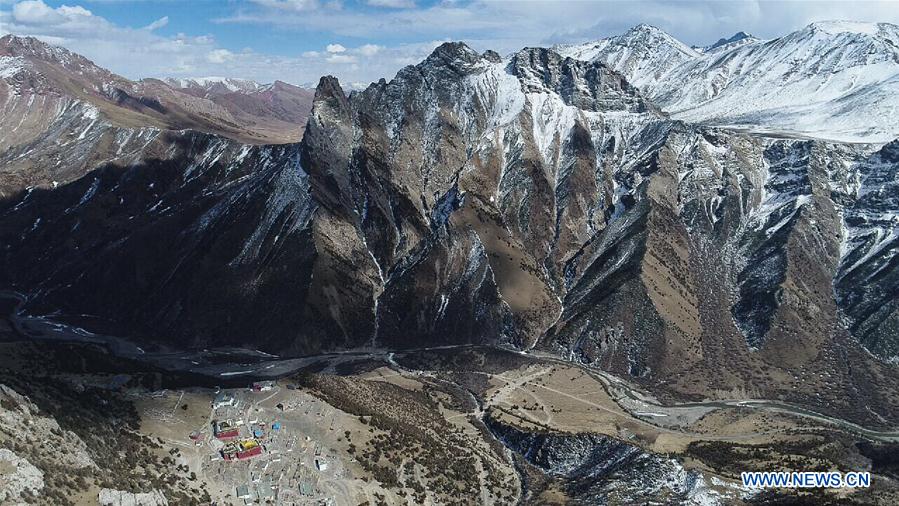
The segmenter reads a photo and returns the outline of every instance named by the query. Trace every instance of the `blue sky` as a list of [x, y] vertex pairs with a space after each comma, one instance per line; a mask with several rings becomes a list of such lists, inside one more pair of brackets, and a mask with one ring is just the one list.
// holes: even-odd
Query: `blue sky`
[[322, 74], [334, 74], [347, 84], [361, 86], [382, 77], [391, 78], [400, 67], [419, 61], [443, 40], [463, 40], [479, 50], [493, 49], [505, 54], [527, 46], [584, 41], [618, 34], [641, 22], [656, 25], [688, 44], [704, 45], [741, 30], [766, 38], [775, 38], [817, 20], [840, 19], [899, 23], [899, 6], [896, 2], [758, 1], [676, 1], [400, 0], [180, 0], [158, 1], [118, 0], [0, 0], [0, 32], [35, 36], [83, 54], [103, 66], [131, 78], [170, 76], [180, 77], [219, 76], [251, 78], [265, 83], [278, 79], [298, 84], [315, 83]]

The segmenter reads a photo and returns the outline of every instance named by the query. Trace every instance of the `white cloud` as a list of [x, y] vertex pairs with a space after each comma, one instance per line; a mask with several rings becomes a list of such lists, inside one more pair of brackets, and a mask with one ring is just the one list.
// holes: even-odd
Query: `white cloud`
[[[391, 76], [403, 65], [417, 63], [428, 54], [432, 40], [464, 40], [478, 50], [492, 49], [506, 55], [527, 46], [583, 41], [619, 34], [642, 22], [656, 25], [688, 44], [708, 44], [743, 29], [763, 38], [774, 38], [798, 29], [814, 20], [841, 18], [899, 23], [899, 10], [894, 2], [835, 2], [823, 1], [783, 2], [692, 0], [674, 2], [659, 0], [632, 1], [610, 0], [601, 2], [532, 0], [444, 0], [436, 3], [400, 9], [329, 9], [324, 3], [300, 13], [284, 9], [269, 9], [260, 4], [254, 9], [237, 9], [232, 16], [213, 19], [218, 23], [238, 23], [285, 29], [315, 37], [324, 34], [346, 40], [367, 40], [369, 44], [353, 48], [345, 42], [346, 54], [358, 56], [358, 71], [348, 72], [350, 67], [336, 65], [341, 59], [330, 59], [328, 54], [310, 55], [309, 66], [358, 82]], [[376, 3], [404, 4], [410, 0], [371, 0]], [[408, 41], [397, 45], [396, 40]]]
[[168, 24], [169, 20], [168, 16], [163, 16], [165, 17], [160, 18], [146, 26], [145, 29], [152, 31], [164, 27]]
[[152, 32], [169, 22], [166, 16], [137, 29], [118, 26], [80, 6], [50, 7], [41, 0], [27, 0], [13, 4], [9, 11], [0, 10], [0, 25], [9, 33], [34, 36], [49, 43], [63, 46], [86, 56], [102, 66], [132, 78], [173, 75], [219, 63], [228, 59], [229, 51], [217, 47], [214, 37], [179, 34], [173, 37], [163, 37]]
[[383, 47], [378, 45], [372, 44], [366, 44], [359, 47], [356, 51], [363, 56], [370, 57], [375, 55], [383, 49]]
[[231, 51], [224, 49], [216, 49], [211, 51], [207, 55], [207, 60], [212, 63], [224, 63], [233, 60], [235, 56]]
[[326, 61], [330, 63], [343, 64], [354, 63], [357, 61], [355, 56], [342, 54], [332, 54], [327, 57]]
[[314, 10], [320, 7], [318, 0], [251, 0], [252, 2], [260, 5], [266, 7], [283, 10], [298, 11], [298, 12], [305, 11]]
[[12, 9], [12, 17], [15, 22], [30, 25], [54, 25], [62, 23], [66, 21], [66, 17], [60, 12], [48, 6], [42, 0], [27, 0], [14, 5]]
[[71, 18], [78, 16], [92, 16], [92, 12], [80, 6], [71, 6], [63, 5], [55, 9], [60, 13], [66, 17]]
[[366, 0], [366, 3], [371, 6], [379, 7], [392, 8], [412, 8], [416, 7], [414, 0]]
[[[353, 46], [334, 43], [320, 49], [305, 51], [296, 56], [274, 56], [243, 47], [240, 51], [221, 47], [211, 35], [181, 33], [164, 37], [153, 30], [162, 27], [165, 17], [157, 20], [148, 19], [142, 28], [130, 28], [117, 25], [80, 7], [52, 8], [38, 0], [18, 8], [23, 19], [16, 19], [12, 11], [20, 2], [5, 10], [0, 7], [0, 32], [35, 36], [49, 43], [66, 47], [89, 58], [101, 66], [132, 79], [148, 77], [194, 77], [208, 75], [254, 79], [260, 82], [286, 81], [302, 85], [314, 85], [322, 74], [337, 75], [343, 83], [351, 83], [354, 88], [382, 77], [392, 77], [401, 66], [418, 62], [428, 55], [439, 42], [407, 43], [384, 45], [369, 43]], [[321, 10], [334, 8], [321, 4]]]

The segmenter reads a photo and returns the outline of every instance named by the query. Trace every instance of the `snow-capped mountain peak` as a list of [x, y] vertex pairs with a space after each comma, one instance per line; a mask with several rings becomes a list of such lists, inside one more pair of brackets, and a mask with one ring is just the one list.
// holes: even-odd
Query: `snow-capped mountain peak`
[[15, 66], [4, 71], [4, 77], [8, 77], [26, 68], [30, 68], [37, 64], [43, 67], [50, 66], [60, 69], [66, 72], [76, 74], [95, 83], [119, 81], [124, 81], [124, 78], [98, 66], [92, 61], [63, 47], [50, 44], [34, 37], [10, 35], [0, 36], [0, 56], [4, 61], [6, 67]]
[[710, 45], [702, 47], [694, 47], [698, 52], [705, 53], [712, 51], [722, 51], [735, 47], [760, 41], [758, 38], [743, 31], [739, 31], [729, 38], [721, 38], [716, 42]]
[[629, 82], [646, 92], [669, 71], [688, 61], [700, 57], [699, 53], [661, 29], [647, 24], [639, 24], [621, 35], [582, 44], [554, 46], [555, 50], [564, 56], [589, 61], [600, 61], [626, 76]]
[[869, 35], [877, 35], [882, 32], [895, 32], [897, 26], [887, 23], [878, 23], [854, 21], [828, 20], [830, 21], [821, 21], [812, 23], [807, 26], [805, 30], [816, 31], [821, 31], [832, 34], [847, 33], [851, 33]]
[[888, 142], [899, 135], [899, 27], [888, 23], [866, 23], [847, 21], [827, 21], [813, 23], [777, 39], [762, 41], [742, 32], [698, 51], [688, 48], [657, 28], [640, 25], [619, 36], [577, 46], [560, 46], [559, 51], [577, 59], [601, 61], [621, 73], [659, 106], [676, 118], [687, 121], [746, 127], [765, 131], [781, 131], [845, 141]]
[[49, 44], [41, 40], [34, 37], [26, 36], [6, 35], [0, 39], [0, 55], [7, 56], [13, 56], [39, 60], [66, 65], [70, 65], [76, 63], [81, 65], [88, 64], [94, 65], [90, 61], [78, 54], [72, 52], [65, 48]]
[[214, 93], [237, 92], [253, 92], [262, 90], [270, 86], [246, 79], [211, 76], [206, 77], [180, 78], [170, 78], [164, 79], [164, 82], [175, 88], [194, 89], [201, 89], [205, 91]]
[[683, 46], [684, 51], [690, 49], [681, 42], [665, 31], [653, 25], [642, 23], [633, 27], [624, 33], [620, 38], [627, 40], [649, 39], [662, 40], [673, 45]]
[[562, 55], [583, 60], [594, 60], [610, 53], [609, 47], [630, 47], [633, 51], [645, 54], [654, 47], [679, 53], [688, 57], [695, 57], [699, 55], [696, 51], [661, 29], [652, 25], [640, 24], [620, 35], [601, 39], [581, 44], [558, 45], [553, 48]]

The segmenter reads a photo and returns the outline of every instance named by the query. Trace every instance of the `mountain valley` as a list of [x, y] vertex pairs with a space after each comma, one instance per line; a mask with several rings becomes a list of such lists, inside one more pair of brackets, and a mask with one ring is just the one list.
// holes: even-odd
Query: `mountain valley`
[[[705, 47], [690, 47], [657, 28], [642, 24], [619, 36], [581, 44], [526, 48], [505, 56], [457, 42], [441, 43], [425, 60], [349, 94], [335, 77], [323, 76], [314, 92], [279, 81], [269, 85], [225, 78], [126, 80], [69, 51], [27, 37], [0, 38], [0, 288], [9, 304], [3, 347], [21, 341], [29, 362], [39, 362], [32, 347], [72, 346], [88, 356], [82, 365], [117, 357], [131, 365], [130, 397], [104, 393], [127, 405], [160, 389], [151, 378], [172, 375], [171, 389], [208, 401], [214, 385], [233, 388], [258, 380], [277, 380], [278, 395], [327, 405], [343, 439], [326, 435], [354, 500], [443, 504], [625, 504], [629, 501], [704, 504], [889, 502], [897, 497], [894, 469], [877, 456], [894, 450], [899, 424], [899, 108], [899, 27], [886, 23], [818, 22], [771, 41], [740, 33]], [[875, 469], [875, 487], [847, 494], [805, 491], [766, 494], [741, 488], [736, 461], [761, 471], [783, 464], [825, 469]], [[150, 488], [198, 500], [228, 480], [207, 477], [202, 489], [184, 476], [207, 470], [199, 444], [177, 483]], [[48, 371], [28, 396], [56, 398], [74, 382]], [[470, 463], [439, 478], [436, 463], [455, 458]], [[348, 450], [351, 439], [368, 441], [363, 454]], [[336, 477], [320, 490], [340, 491]], [[157, 416], [137, 408], [137, 421]]]

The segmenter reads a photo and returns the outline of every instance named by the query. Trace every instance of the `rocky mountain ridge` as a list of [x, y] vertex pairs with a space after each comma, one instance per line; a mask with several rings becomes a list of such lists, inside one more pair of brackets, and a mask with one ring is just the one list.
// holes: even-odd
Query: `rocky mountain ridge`
[[256, 92], [271, 87], [271, 85], [262, 84], [252, 80], [211, 76], [209, 77], [185, 78], [166, 78], [162, 80], [171, 87], [197, 91], [209, 95], [238, 92]]
[[0, 38], [0, 156], [0, 196], [29, 186], [57, 184], [70, 181], [99, 163], [127, 158], [129, 153], [140, 151], [146, 140], [162, 131], [191, 129], [213, 133], [250, 143], [281, 143], [299, 140], [311, 100], [310, 92], [281, 83], [252, 93], [236, 92], [210, 99], [180, 91], [158, 80], [131, 81], [99, 67], [84, 57], [33, 38], [8, 35]]
[[899, 119], [896, 89], [899, 84], [899, 27], [893, 24], [830, 21], [814, 23], [772, 41], [745, 37], [707, 51], [694, 51], [657, 27], [641, 25], [620, 36], [579, 45], [557, 47], [560, 53], [573, 58], [602, 61], [623, 74], [659, 106], [677, 119], [696, 123], [735, 126], [762, 132], [786, 132], [797, 135], [851, 142], [888, 142], [899, 136]]
[[652, 96], [655, 85], [666, 74], [685, 63], [700, 57], [700, 52], [679, 41], [671, 35], [652, 25], [640, 24], [620, 35], [578, 45], [560, 45], [552, 48], [561, 55], [585, 61], [601, 61], [622, 74], [634, 85], [650, 96]]
[[693, 49], [703, 53], [707, 53], [713, 51], [722, 51], [740, 45], [758, 42], [760, 39], [752, 35], [742, 31], [741, 31], [728, 38], [721, 38], [713, 44], [701, 47], [693, 46]]
[[[314, 90], [292, 85], [281, 81], [265, 84], [243, 79], [208, 77], [204, 78], [176, 79], [167, 78], [162, 81], [181, 92], [211, 101], [229, 111], [236, 117], [267, 118], [284, 122], [286, 130], [293, 130], [295, 136], [290, 141], [300, 141], [306, 118], [311, 108]], [[245, 119], [241, 124], [248, 124]]]

